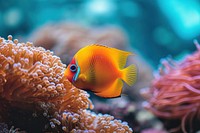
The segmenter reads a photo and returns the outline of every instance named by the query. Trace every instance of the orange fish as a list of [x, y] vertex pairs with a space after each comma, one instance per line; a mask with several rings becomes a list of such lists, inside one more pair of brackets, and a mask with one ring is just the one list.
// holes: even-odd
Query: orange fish
[[122, 80], [126, 82], [129, 86], [132, 86], [136, 80], [136, 74], [137, 74], [135, 65], [131, 65], [125, 68], [124, 68], [127, 60], [127, 56], [132, 55], [132, 53], [101, 45], [93, 44], [94, 45], [89, 45], [79, 50], [75, 55], [65, 71], [64, 74], [71, 83], [78, 88], [85, 90], [88, 90], [93, 92], [98, 96], [108, 98], [112, 98], [121, 96], [122, 88], [123, 88], [123, 84]]

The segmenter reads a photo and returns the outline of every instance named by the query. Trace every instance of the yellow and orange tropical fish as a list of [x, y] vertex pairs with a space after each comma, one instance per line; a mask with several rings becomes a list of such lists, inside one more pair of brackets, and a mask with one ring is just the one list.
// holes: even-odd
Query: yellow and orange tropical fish
[[123, 85], [122, 79], [123, 80], [130, 86], [133, 85], [136, 80], [136, 74], [137, 74], [135, 65], [131, 65], [126, 68], [124, 68], [127, 60], [127, 56], [132, 55], [132, 53], [101, 45], [93, 44], [94, 45], [89, 45], [81, 49], [76, 53], [71, 62], [66, 69], [64, 74], [71, 83], [78, 88], [85, 90], [88, 90], [93, 92], [97, 95], [101, 97], [110, 98], [118, 97], [122, 95], [121, 94]]

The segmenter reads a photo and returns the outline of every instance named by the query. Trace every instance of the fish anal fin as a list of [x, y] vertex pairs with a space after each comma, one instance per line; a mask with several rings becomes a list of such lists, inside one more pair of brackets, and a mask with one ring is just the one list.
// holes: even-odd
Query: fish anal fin
[[123, 84], [122, 80], [121, 79], [117, 79], [109, 86], [104, 87], [106, 88], [98, 88], [98, 90], [101, 90], [99, 92], [95, 93], [96, 95], [101, 97], [108, 98], [113, 98], [120, 97], [121, 95]]

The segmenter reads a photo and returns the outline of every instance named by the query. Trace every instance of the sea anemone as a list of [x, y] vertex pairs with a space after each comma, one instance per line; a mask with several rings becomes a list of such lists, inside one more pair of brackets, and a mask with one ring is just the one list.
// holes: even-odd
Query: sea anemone
[[[155, 114], [156, 116], [167, 119], [177, 119], [181, 121], [181, 124], [180, 124], [182, 131], [186, 133], [189, 129], [191, 132], [194, 127], [194, 117], [199, 120], [200, 118], [200, 61], [200, 46], [195, 42], [197, 49], [197, 51], [193, 54], [186, 56], [184, 60], [177, 62], [173, 61], [172, 59], [162, 60], [162, 65], [159, 70], [159, 74], [155, 78], [150, 88], [142, 90], [143, 95], [148, 101], [144, 104], [146, 108]], [[176, 131], [175, 129], [170, 131]]]
[[[0, 63], [1, 61], [0, 68], [0, 95], [2, 100], [10, 101], [8, 102], [15, 106], [22, 104], [31, 104], [29, 103], [39, 104], [44, 107], [48, 101], [48, 106], [53, 106], [53, 104], [57, 104], [55, 108], [59, 108], [59, 111], [63, 111], [65, 109], [76, 112], [78, 110], [87, 108], [89, 104], [92, 104], [88, 98], [88, 94], [72, 86], [63, 76], [63, 72], [65, 68], [65, 65], [61, 63], [60, 59], [51, 52], [41, 47], [33, 47], [31, 43], [18, 43], [18, 40], [11, 41], [12, 37], [10, 35], [7, 40], [0, 38]], [[16, 104], [14, 103], [19, 102], [20, 104]]]
[[[37, 118], [41, 122], [49, 122], [49, 127], [52, 127], [47, 131], [64, 132], [62, 131], [69, 132], [106, 132], [108, 131], [132, 132], [132, 129], [128, 127], [127, 123], [123, 123], [118, 120], [114, 120], [113, 116], [105, 115], [97, 115], [91, 112], [87, 111], [87, 108], [94, 108], [89, 98], [89, 94], [82, 90], [78, 89], [71, 85], [69, 81], [63, 76], [63, 72], [66, 66], [61, 61], [59, 57], [55, 56], [52, 52], [41, 47], [34, 47], [31, 42], [23, 43], [19, 43], [17, 39], [12, 40], [12, 36], [8, 36], [8, 40], [0, 38], [0, 104], [0, 122], [13, 123], [16, 119], [18, 122], [22, 121], [26, 121], [20, 125], [25, 125], [27, 121]], [[48, 123], [47, 126], [42, 128], [39, 132], [47, 130]], [[32, 125], [30, 130], [33, 132], [36, 127]], [[18, 118], [19, 113], [24, 117]], [[27, 127], [22, 127], [24, 131]]]

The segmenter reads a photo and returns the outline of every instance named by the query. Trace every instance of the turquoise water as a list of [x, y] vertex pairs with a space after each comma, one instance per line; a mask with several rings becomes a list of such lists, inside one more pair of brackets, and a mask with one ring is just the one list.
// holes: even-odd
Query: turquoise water
[[[91, 92], [91, 99], [95, 105], [94, 112], [113, 115], [116, 118], [128, 122], [130, 127], [137, 131], [158, 126], [165, 125], [141, 106], [143, 101], [139, 93], [140, 88], [148, 87], [153, 79], [152, 72], [156, 70], [162, 59], [168, 57], [180, 60], [197, 49], [193, 43], [194, 39], [200, 42], [200, 0], [28, 0], [0, 0], [0, 36], [7, 38], [8, 35], [13, 35], [13, 38], [18, 38], [20, 42], [23, 42], [32, 40], [36, 46], [41, 46], [54, 51], [56, 55], [60, 56], [63, 63], [69, 63], [70, 59], [79, 48], [95, 41], [105, 42], [116, 48], [132, 51], [136, 54], [136, 64], [139, 68], [138, 81], [132, 88], [125, 86], [124, 93], [121, 98], [109, 100], [97, 97]], [[135, 61], [133, 57], [129, 64]], [[43, 33], [37, 29], [44, 29]], [[48, 31], [44, 32], [45, 27]]]
[[175, 57], [179, 57], [194, 50], [193, 39], [199, 39], [200, 31], [200, 2], [197, 0], [190, 1], [186, 0], [181, 1], [177, 0], [161, 1], [163, 0], [127, 0], [123, 1], [117, 0], [60, 0], [53, 1], [45, 0], [35, 0], [29, 1], [23, 0], [19, 1], [9, 0], [8, 1], [0, 0], [0, 23], [1, 27], [0, 31], [0, 35], [4, 37], [10, 34], [21, 37], [27, 37], [36, 28], [46, 24], [47, 23], [56, 23], [66, 21], [77, 22], [89, 26], [93, 26], [116, 25], [124, 29], [130, 41], [130, 45], [140, 53], [153, 67], [157, 67], [160, 59], [169, 55]]

